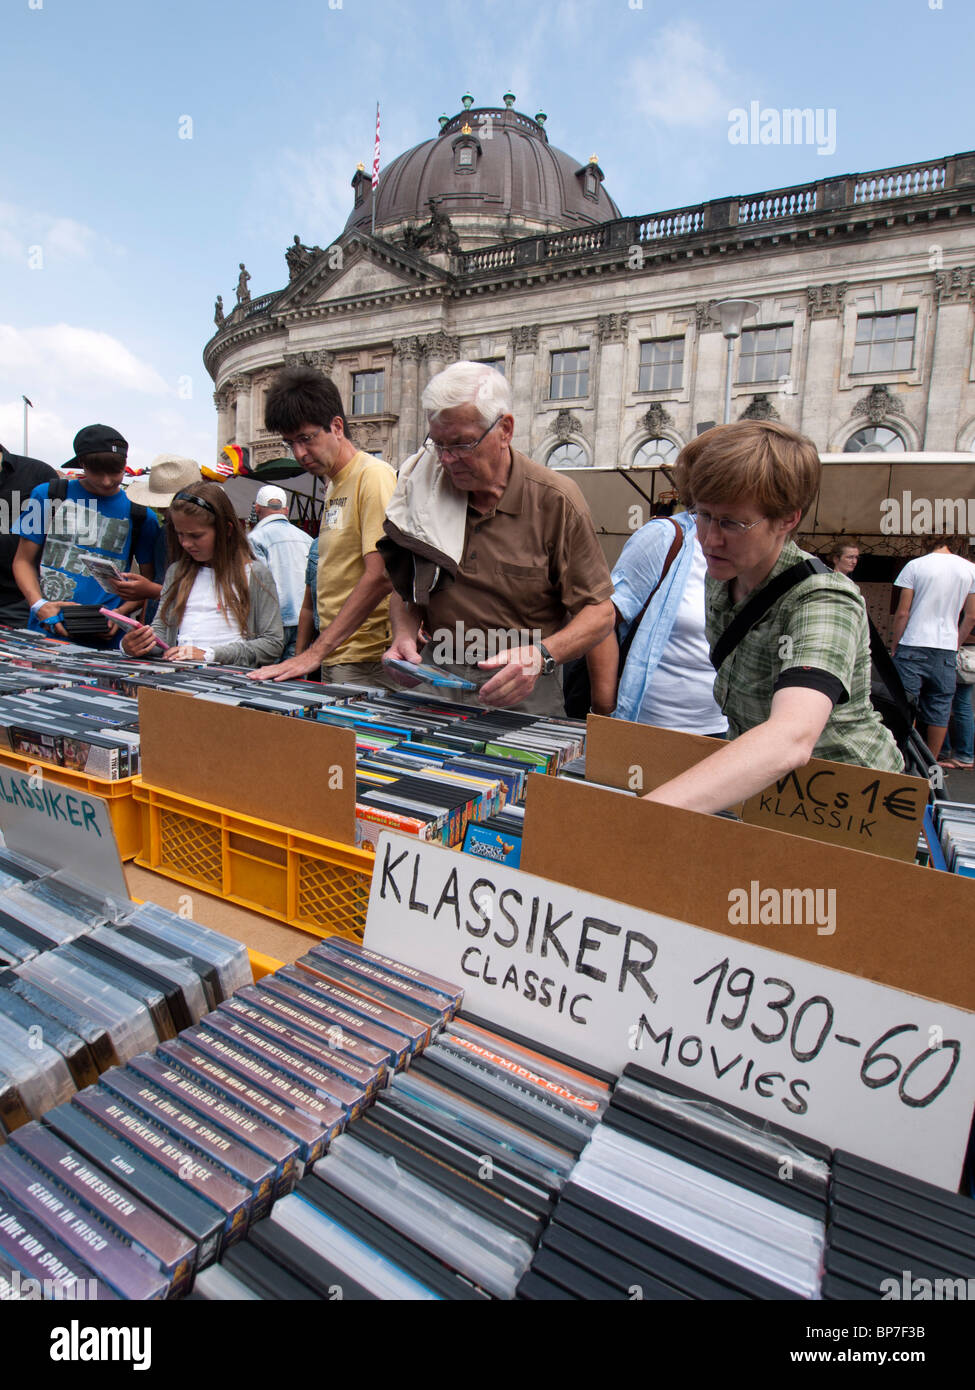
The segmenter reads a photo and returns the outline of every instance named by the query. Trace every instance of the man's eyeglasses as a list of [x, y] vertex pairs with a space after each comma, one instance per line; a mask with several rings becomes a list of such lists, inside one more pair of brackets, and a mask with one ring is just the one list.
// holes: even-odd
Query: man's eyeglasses
[[322, 427], [317, 427], [314, 431], [294, 436], [291, 439], [283, 438], [284, 445], [291, 451], [296, 444], [307, 448], [322, 431]]
[[464, 456], [468, 455], [481, 444], [488, 434], [493, 430], [503, 417], [502, 415], [497, 417], [478, 439], [470, 443], [438, 444], [428, 435], [424, 442], [424, 447], [434, 450], [440, 459], [446, 454]]
[[699, 529], [707, 533], [713, 523], [718, 527], [722, 534], [729, 536], [739, 536], [749, 531], [759, 524], [763, 518], [751, 523], [746, 523], [727, 517], [717, 517], [706, 511], [699, 509], [689, 512]]

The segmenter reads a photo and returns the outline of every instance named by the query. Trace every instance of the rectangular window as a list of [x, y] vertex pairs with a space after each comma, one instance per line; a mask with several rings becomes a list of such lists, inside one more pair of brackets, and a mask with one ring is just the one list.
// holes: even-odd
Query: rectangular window
[[384, 406], [384, 371], [377, 371], [353, 373], [353, 393], [352, 416], [370, 415], [382, 413]]
[[684, 337], [675, 337], [641, 342], [638, 384], [638, 391], [665, 390], [679, 390], [682, 384]]
[[912, 365], [917, 311], [904, 312], [858, 317], [852, 367], [852, 373], [860, 373], [910, 369]]
[[496, 357], [498, 358], [481, 359], [477, 359], [482, 365], [486, 365], [496, 370], [503, 376], [505, 375], [505, 357]]
[[777, 381], [790, 375], [792, 339], [792, 324], [742, 331], [740, 341], [737, 383], [768, 382]]
[[589, 348], [566, 352], [553, 352], [551, 358], [550, 399], [557, 400], [584, 397], [589, 393]]

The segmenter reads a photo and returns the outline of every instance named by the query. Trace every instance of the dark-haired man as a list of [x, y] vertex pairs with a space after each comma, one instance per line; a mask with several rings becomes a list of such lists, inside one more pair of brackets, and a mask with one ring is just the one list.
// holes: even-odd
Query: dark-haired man
[[289, 680], [320, 672], [325, 682], [376, 685], [399, 688], [382, 667], [381, 658], [390, 641], [388, 594], [392, 588], [377, 549], [387, 505], [396, 485], [396, 474], [389, 464], [358, 449], [346, 434], [344, 406], [334, 382], [312, 368], [289, 368], [281, 372], [272, 384], [265, 404], [265, 427], [280, 434], [305, 472], [328, 480], [319, 538], [317, 601], [320, 631], [316, 640], [299, 655], [252, 673], [255, 679]]
[[123, 602], [118, 594], [107, 592], [84, 564], [86, 554], [111, 562], [124, 573], [134, 561], [144, 576], [153, 579], [153, 557], [159, 524], [153, 512], [138, 503], [131, 503], [122, 488], [129, 445], [117, 430], [99, 423], [82, 428], [74, 438], [75, 455], [66, 466], [82, 468], [82, 478], [60, 479], [34, 488], [13, 530], [21, 537], [13, 564], [13, 575], [30, 609], [30, 628], [64, 637], [68, 635], [60, 620], [62, 608], [79, 604], [96, 604], [129, 613], [141, 607], [141, 599]]

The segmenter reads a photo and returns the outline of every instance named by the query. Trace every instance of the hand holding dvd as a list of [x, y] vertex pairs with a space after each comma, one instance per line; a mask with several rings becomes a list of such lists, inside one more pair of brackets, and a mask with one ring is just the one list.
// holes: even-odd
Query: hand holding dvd
[[411, 661], [394, 657], [384, 656], [383, 663], [403, 685], [411, 688], [423, 682], [434, 686], [474, 690], [478, 688], [475, 683], [423, 663], [415, 663]]
[[102, 608], [99, 611], [112, 622], [122, 625], [130, 629], [122, 640], [122, 648], [129, 656], [147, 656], [156, 648], [166, 651], [165, 644], [157, 638], [152, 628], [112, 609]]

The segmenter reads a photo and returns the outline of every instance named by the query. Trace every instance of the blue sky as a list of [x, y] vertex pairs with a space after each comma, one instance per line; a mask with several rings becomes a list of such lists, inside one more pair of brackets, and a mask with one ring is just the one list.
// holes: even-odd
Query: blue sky
[[[68, 459], [75, 430], [97, 420], [116, 426], [130, 441], [132, 461], [146, 463], [158, 452], [176, 452], [213, 462], [217, 423], [200, 351], [213, 331], [214, 296], [233, 304], [238, 261], [247, 263], [254, 297], [287, 282], [283, 252], [294, 235], [326, 247], [339, 233], [352, 206], [351, 178], [359, 159], [371, 167], [376, 99], [382, 106], [382, 164], [438, 131], [438, 114], [455, 114], [466, 89], [479, 105], [497, 105], [509, 85], [521, 111], [546, 110], [549, 139], [581, 161], [597, 153], [608, 190], [624, 214], [639, 214], [955, 153], [975, 146], [971, 98], [975, 5], [967, 0], [805, 0], [667, 3], [637, 0], [233, 0], [3, 0], [0, 63], [4, 115], [0, 154], [0, 441], [21, 452], [23, 393], [32, 399], [29, 451], [55, 464]], [[766, 108], [807, 107], [835, 112], [835, 148], [730, 143], [729, 112], [756, 101]]]

